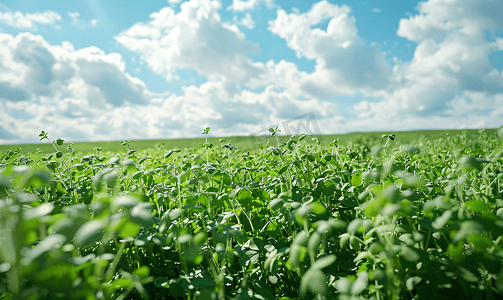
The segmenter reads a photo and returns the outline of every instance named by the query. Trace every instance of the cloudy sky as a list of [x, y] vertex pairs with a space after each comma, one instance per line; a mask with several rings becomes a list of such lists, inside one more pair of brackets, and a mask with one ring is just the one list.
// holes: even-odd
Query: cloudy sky
[[412, 129], [500, 127], [503, 122], [503, 1], [498, 0], [359, 1], [229, 0], [189, 0], [130, 1], [94, 0], [70, 1], [1, 0], [0, 9], [0, 143], [37, 142], [40, 130], [48, 131], [53, 138], [60, 137], [73, 141], [171, 138], [200, 136], [203, 128], [210, 126], [212, 136], [247, 135], [258, 133], [265, 126], [292, 124], [291, 120], [308, 114], [312, 124], [316, 123], [323, 134], [378, 130], [393, 131]]

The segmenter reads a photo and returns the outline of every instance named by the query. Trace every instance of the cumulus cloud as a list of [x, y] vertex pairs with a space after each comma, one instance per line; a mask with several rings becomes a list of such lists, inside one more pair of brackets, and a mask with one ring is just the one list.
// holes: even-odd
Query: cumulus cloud
[[127, 48], [139, 54], [142, 60], [146, 62], [153, 71], [163, 76], [169, 81], [177, 79], [176, 70], [184, 68], [192, 68], [202, 75], [212, 80], [224, 79], [246, 84], [250, 77], [257, 77], [264, 71], [261, 64], [253, 62], [249, 57], [249, 53], [259, 53], [259, 47], [245, 40], [245, 35], [234, 25], [223, 24], [217, 11], [222, 7], [219, 1], [194, 0], [181, 4], [181, 11], [177, 14], [169, 7], [150, 15], [151, 21], [147, 23], [138, 23], [116, 37], [116, 40]]
[[[430, 0], [419, 4], [418, 13], [400, 21], [397, 34], [416, 44], [413, 60], [406, 62], [395, 59], [392, 66], [379, 51], [378, 45], [368, 45], [358, 34], [357, 23], [348, 6], [333, 5], [325, 1], [317, 2], [306, 14], [295, 11], [291, 15], [279, 8], [276, 18], [269, 23], [269, 30], [282, 38], [297, 55], [316, 61], [315, 72], [300, 71], [295, 62], [279, 61], [255, 62], [248, 53], [258, 53], [259, 48], [248, 41], [237, 25], [244, 25], [248, 15], [231, 25], [222, 21], [217, 11], [222, 7], [219, 1], [193, 0], [182, 4], [178, 13], [169, 7], [151, 15], [149, 22], [136, 24], [117, 36], [116, 41], [140, 55], [141, 62], [168, 80], [177, 80], [177, 70], [191, 68], [209, 80], [201, 85], [183, 86], [181, 94], [151, 93], [143, 82], [127, 73], [125, 63], [118, 53], [107, 53], [96, 47], [76, 49], [68, 42], [56, 46], [48, 44], [42, 37], [27, 33], [16, 35], [0, 34], [0, 142], [35, 141], [38, 133], [42, 129], [70, 140], [112, 140], [199, 136], [202, 128], [209, 125], [216, 136], [257, 133], [262, 127], [287, 122], [312, 111], [323, 133], [331, 133], [364, 130], [388, 130], [430, 128], [457, 128], [496, 127], [503, 123], [503, 74], [490, 64], [489, 54], [503, 50], [502, 38], [485, 39], [483, 34], [503, 30], [502, 21], [496, 17], [503, 14], [501, 6], [489, 1]], [[354, 116], [341, 116], [337, 95], [350, 99], [355, 93], [366, 99], [354, 105], [351, 110]], [[312, 27], [329, 18], [327, 30]], [[238, 7], [244, 3], [256, 7], [255, 1], [235, 1]]]
[[503, 4], [499, 1], [483, 1], [479, 0], [475, 1], [449, 0], [430, 0], [426, 2], [419, 2], [417, 9], [419, 14], [401, 20], [397, 34], [415, 42], [420, 42], [424, 40], [432, 40], [439, 42], [443, 40], [450, 34], [463, 34], [480, 37], [483, 30], [488, 30], [493, 32], [501, 29], [503, 22], [501, 18], [503, 11]]
[[[136, 104], [105, 109], [94, 107], [89, 99], [66, 98], [58, 101], [56, 106], [52, 99], [44, 98], [39, 102], [9, 102], [5, 105], [0, 102], [0, 140], [21, 141], [35, 141], [39, 131], [43, 129], [56, 136], [64, 137], [69, 140], [103, 140], [171, 138], [193, 136], [199, 136], [202, 128], [210, 125], [215, 136], [246, 135], [257, 132], [261, 127], [281, 123], [312, 111], [318, 119], [332, 119], [337, 112], [337, 107], [333, 104], [316, 100], [301, 101], [286, 91], [272, 85], [267, 87], [264, 91], [255, 93], [221, 81], [215, 82], [210, 81], [199, 86], [185, 87], [181, 95], [173, 94], [145, 105]], [[27, 117], [15, 118], [11, 116], [13, 111], [22, 111]]]
[[40, 12], [36, 12], [32, 14], [27, 14], [20, 12], [12, 12], [8, 11], [6, 12], [0, 12], [0, 22], [19, 29], [28, 30], [37, 30], [37, 25], [52, 25], [56, 22], [61, 20], [61, 16], [57, 12], [51, 11]]
[[[503, 79], [501, 71], [494, 68], [488, 58], [489, 54], [502, 48], [501, 39], [487, 40], [483, 36], [488, 32], [494, 33], [503, 29], [503, 21], [499, 16], [503, 14], [503, 3], [494, 1], [455, 1], [431, 0], [418, 5], [419, 14], [401, 20], [397, 34], [419, 44], [411, 62], [402, 62], [396, 59], [393, 68], [374, 45], [367, 46], [363, 39], [359, 37], [355, 19], [349, 7], [333, 5], [325, 1], [315, 4], [308, 12], [288, 14], [280, 8], [276, 20], [270, 22], [269, 30], [285, 39], [288, 46], [296, 52], [297, 56], [316, 60], [315, 72], [308, 74], [298, 71], [293, 63], [269, 64], [268, 80], [278, 79], [277, 83], [298, 96], [311, 97], [322, 99], [357, 93], [374, 100], [356, 103], [351, 111], [356, 116], [355, 120], [336, 121], [332, 127], [360, 130], [377, 129], [374, 124], [381, 124], [382, 128], [398, 127], [402, 129], [421, 128], [471, 127], [482, 126], [480, 121], [490, 116], [497, 119], [485, 121], [484, 126], [500, 126], [503, 121], [501, 115], [493, 111], [489, 114], [489, 107], [497, 107], [503, 88]], [[484, 99], [492, 99], [485, 102], [486, 109], [461, 114], [455, 107], [474, 107]], [[282, 69], [293, 79], [283, 85], [280, 79], [274, 75]], [[326, 18], [330, 19], [326, 30], [312, 27]], [[475, 99], [472, 93], [479, 93]]]
[[237, 0], [233, 0], [233, 4], [228, 7], [227, 10], [239, 11], [250, 10], [254, 9], [258, 4], [260, 2], [257, 0], [251, 0], [245, 1]]
[[80, 17], [80, 13], [76, 12], [68, 12], [68, 15], [71, 19], [72, 17], [72, 25], [76, 25], [78, 22], [78, 18]]
[[[362, 103], [353, 107], [360, 116], [375, 116], [380, 118], [386, 115], [393, 116], [399, 120], [432, 116], [450, 117], [455, 118], [453, 112], [461, 113], [454, 109], [457, 105], [467, 108], [471, 107], [462, 103], [477, 103], [473, 107], [482, 103], [482, 99], [487, 98], [492, 105], [497, 105], [503, 91], [503, 78], [501, 70], [496, 70], [489, 61], [489, 55], [498, 48], [498, 41], [489, 41], [484, 38], [484, 33], [503, 30], [503, 20], [497, 16], [503, 15], [503, 3], [494, 1], [462, 1], [432, 0], [418, 4], [419, 14], [401, 20], [397, 34], [410, 40], [418, 43], [412, 61], [408, 62], [397, 62], [395, 69], [396, 79], [389, 89], [376, 94], [385, 101], [368, 104]], [[494, 123], [503, 122], [502, 116], [492, 115], [499, 118]], [[478, 112], [472, 118], [481, 118]], [[458, 118], [468, 122], [469, 118]], [[475, 93], [480, 96], [474, 98]], [[449, 127], [448, 121], [445, 126]]]
[[[359, 90], [371, 90], [384, 88], [388, 85], [391, 74], [391, 67], [375, 45], [366, 45], [364, 40], [359, 36], [354, 16], [350, 16], [351, 10], [348, 6], [333, 5], [326, 1], [317, 2], [307, 13], [296, 13], [288, 14], [282, 9], [278, 10], [276, 20], [269, 22], [269, 30], [284, 39], [289, 47], [295, 51], [298, 57], [305, 57], [316, 61], [315, 71], [302, 79], [301, 88], [307, 95], [318, 98], [323, 98], [346, 94], [351, 94]], [[326, 30], [311, 28], [326, 19], [330, 19]]]
[[125, 66], [121, 56], [115, 53], [106, 54], [100, 49], [93, 47], [76, 50], [67, 41], [60, 46], [51, 46], [42, 37], [28, 33], [21, 33], [14, 37], [8, 34], [0, 34], [0, 56], [2, 63], [0, 70], [0, 101], [29, 101], [41, 96], [50, 97], [61, 97], [90, 98], [96, 104], [104, 104], [118, 106], [130, 103], [144, 103], [148, 101], [149, 97], [143, 82], [124, 72]]
[[496, 38], [495, 41], [496, 46], [498, 50], [499, 51], [503, 51], [503, 38]]
[[[26, 32], [14, 36], [0, 33], [0, 138], [2, 142], [36, 141], [40, 129], [70, 140], [116, 140], [126, 138], [153, 138], [194, 136], [199, 134], [202, 126], [211, 126], [215, 135], [246, 135], [256, 131], [259, 125], [266, 126], [287, 120], [312, 110], [319, 117], [331, 117], [337, 113], [337, 105], [313, 99], [303, 99], [275, 84], [270, 84], [262, 91], [253, 92], [242, 88], [240, 84], [226, 79], [209, 81], [199, 86], [184, 87], [181, 95], [173, 94], [154, 99], [143, 82], [125, 73], [125, 63], [120, 55], [115, 53], [107, 54], [96, 46], [77, 50], [68, 41], [59, 46], [50, 45], [41, 37]], [[280, 74], [290, 67], [283, 62], [277, 66], [271, 62], [268, 67]]]
[[234, 21], [236, 25], [240, 25], [245, 27], [249, 29], [253, 29], [255, 24], [255, 22], [252, 18], [252, 17], [250, 13], [246, 13], [245, 17], [238, 21], [236, 16], [235, 18], [234, 16], [233, 21]]
[[[111, 110], [133, 104], [146, 104], [150, 101], [151, 96], [143, 82], [125, 73], [125, 64], [120, 55], [115, 53], [106, 54], [100, 49], [93, 47], [75, 50], [71, 44], [66, 42], [59, 46], [50, 45], [42, 37], [28, 33], [21, 33], [16, 36], [5, 34], [0, 34], [0, 98], [2, 113], [12, 117], [2, 119], [0, 126], [6, 131], [10, 129], [11, 134], [19, 135], [21, 140], [34, 134], [36, 126], [53, 126], [70, 129], [59, 121], [63, 120], [72, 124], [83, 118], [91, 119], [104, 110]], [[79, 126], [75, 125], [74, 130], [81, 130]], [[16, 115], [19, 120], [12, 121]]]
[[269, 8], [273, 7], [272, 6], [272, 0], [244, 0], [246, 1], [240, 0], [233, 0], [233, 4], [227, 7], [227, 10], [233, 10], [234, 12], [239, 11], [253, 10], [254, 9], [261, 3], [259, 2], [265, 2], [266, 6]]

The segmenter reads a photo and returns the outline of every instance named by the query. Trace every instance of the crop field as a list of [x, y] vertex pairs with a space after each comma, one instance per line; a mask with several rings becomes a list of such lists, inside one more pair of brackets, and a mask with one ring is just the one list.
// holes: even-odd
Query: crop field
[[277, 128], [270, 128], [270, 137], [252, 140], [241, 138], [210, 138], [210, 128], [205, 128], [200, 139], [169, 141], [135, 141], [71, 144], [42, 132], [40, 145], [3, 146], [0, 150], [0, 299], [219, 299], [503, 299], [503, 130], [399, 132], [310, 137], [304, 134], [290, 137], [278, 136]]
[[[407, 144], [422, 137], [430, 139], [436, 139], [450, 135], [454, 136], [463, 134], [470, 138], [479, 134], [479, 130], [472, 129], [470, 130], [431, 130], [413, 131], [395, 132], [397, 135], [397, 142]], [[196, 146], [202, 141], [198, 138], [187, 138], [185, 139], [147, 140], [130, 140], [130, 147], [141, 151], [151, 148], [156, 148], [161, 147], [169, 149], [176, 148], [180, 149], [189, 148]], [[252, 151], [257, 148], [259, 144], [276, 143], [275, 136], [246, 136], [226, 137], [221, 143], [220, 138], [208, 137], [208, 141], [217, 146], [229, 143], [235, 146], [241, 151]], [[322, 146], [324, 147], [334, 140], [338, 139], [342, 145], [350, 142], [365, 143], [367, 144], [378, 143], [382, 140], [381, 136], [387, 132], [362, 132], [360, 133], [353, 133], [333, 135], [327, 135], [317, 136]], [[111, 152], [115, 154], [127, 152], [126, 146], [121, 145], [121, 141], [107, 141], [105, 142], [74, 142], [73, 146], [75, 153], [84, 155], [95, 154], [98, 148], [105, 152]], [[49, 153], [55, 152], [53, 145], [46, 140], [40, 143], [32, 144], [10, 145], [0, 145], [0, 154], [18, 148], [23, 148], [23, 154], [28, 154], [39, 151]], [[289, 139], [289, 136], [279, 136], [279, 141], [283, 143]], [[496, 133], [495, 129], [486, 129], [485, 133]], [[61, 150], [66, 150], [67, 143]], [[308, 139], [311, 142], [312, 137]]]

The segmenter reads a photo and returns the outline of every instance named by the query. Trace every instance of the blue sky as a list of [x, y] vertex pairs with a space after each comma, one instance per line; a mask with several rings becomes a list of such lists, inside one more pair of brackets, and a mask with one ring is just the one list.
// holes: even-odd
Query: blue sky
[[379, 130], [393, 131], [413, 129], [499, 127], [503, 122], [503, 1], [434, 0], [424, 1], [301, 1], [269, 0], [113, 1], [109, 0], [57, 1], [4, 0], [0, 5], [0, 143], [35, 142], [41, 129], [71, 141], [170, 138], [200, 136], [201, 129], [210, 126], [212, 136], [252, 135], [265, 127], [286, 124], [297, 117], [312, 113], [322, 134]]

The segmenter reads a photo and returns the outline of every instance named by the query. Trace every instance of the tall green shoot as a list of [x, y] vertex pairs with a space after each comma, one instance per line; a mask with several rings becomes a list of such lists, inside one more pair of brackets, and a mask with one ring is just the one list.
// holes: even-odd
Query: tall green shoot
[[207, 127], [203, 130], [202, 134], [205, 135], [205, 143], [201, 145], [206, 149], [206, 153], [207, 159], [206, 164], [208, 167], [209, 163], [209, 149], [210, 149], [214, 146], [212, 143], [208, 143], [208, 136], [210, 129], [210, 127]]

